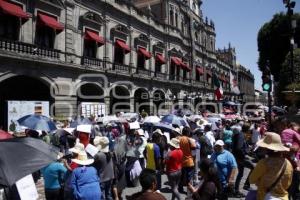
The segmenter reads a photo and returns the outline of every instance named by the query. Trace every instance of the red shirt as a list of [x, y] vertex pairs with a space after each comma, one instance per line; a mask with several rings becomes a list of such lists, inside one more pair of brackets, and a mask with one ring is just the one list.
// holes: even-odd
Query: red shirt
[[166, 165], [166, 171], [167, 173], [171, 173], [176, 171], [181, 170], [182, 166], [183, 153], [181, 149], [176, 149], [169, 152], [168, 153], [165, 161]]

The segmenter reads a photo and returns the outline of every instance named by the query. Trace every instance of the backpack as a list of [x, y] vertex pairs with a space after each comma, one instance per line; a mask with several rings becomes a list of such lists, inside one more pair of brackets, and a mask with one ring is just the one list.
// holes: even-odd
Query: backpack
[[206, 155], [211, 155], [213, 152], [213, 148], [210, 142], [207, 137], [203, 136], [202, 135], [199, 139], [200, 147], [200, 154], [203, 155], [208, 156]]

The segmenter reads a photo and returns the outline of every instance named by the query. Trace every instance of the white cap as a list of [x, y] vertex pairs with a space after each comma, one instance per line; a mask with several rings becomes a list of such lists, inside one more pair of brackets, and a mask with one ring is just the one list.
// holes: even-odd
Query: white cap
[[221, 140], [217, 140], [215, 144], [216, 147], [217, 145], [220, 146], [224, 146], [225, 145], [223, 141]]
[[76, 130], [79, 132], [89, 133], [90, 134], [91, 133], [92, 125], [78, 125]]

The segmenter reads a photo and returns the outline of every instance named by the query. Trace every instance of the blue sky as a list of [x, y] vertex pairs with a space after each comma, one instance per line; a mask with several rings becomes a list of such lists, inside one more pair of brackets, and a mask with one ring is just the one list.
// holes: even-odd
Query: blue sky
[[[261, 73], [258, 69], [257, 64], [258, 57], [257, 44], [257, 33], [263, 24], [271, 20], [274, 14], [282, 11], [287, 12], [282, 0], [203, 0], [202, 8], [203, 16], [213, 20], [215, 24], [216, 34], [216, 48], [228, 47], [229, 42], [236, 48], [237, 60], [238, 62], [249, 69], [255, 75], [255, 89], [261, 89]], [[300, 12], [300, 0], [296, 0], [296, 6], [293, 12]]]

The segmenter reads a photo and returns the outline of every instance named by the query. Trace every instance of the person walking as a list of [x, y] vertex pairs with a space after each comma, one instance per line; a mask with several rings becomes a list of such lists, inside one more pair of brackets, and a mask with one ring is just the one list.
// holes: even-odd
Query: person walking
[[161, 155], [160, 148], [157, 143], [159, 142], [160, 138], [160, 136], [156, 134], [153, 134], [152, 137], [152, 142], [148, 142], [148, 143], [144, 152], [146, 160], [146, 168], [149, 169], [155, 170], [156, 174], [156, 179], [157, 189], [160, 190], [161, 188]]
[[280, 136], [276, 133], [270, 132], [266, 132], [265, 137], [257, 142], [257, 146], [262, 148], [266, 151], [267, 157], [259, 161], [250, 175], [249, 180], [251, 184], [255, 184], [257, 187], [257, 200], [266, 200], [277, 199], [288, 200], [288, 189], [292, 181], [293, 169], [292, 165], [287, 159], [283, 157], [282, 153], [290, 150], [282, 144]]
[[[240, 188], [239, 187], [242, 179], [244, 175], [244, 169], [247, 168], [251, 170], [253, 170], [254, 166], [250, 160], [247, 156], [247, 144], [245, 140], [245, 135], [249, 130], [249, 126], [245, 124], [244, 126], [243, 124], [241, 131], [240, 130], [235, 128], [233, 129], [234, 135], [233, 134], [232, 152], [237, 162], [238, 168], [238, 174], [236, 178], [234, 192], [234, 196], [238, 198], [244, 197], [244, 194], [240, 192]], [[248, 176], [244, 184], [244, 185], [243, 189], [247, 190], [250, 189], [249, 178], [249, 174]]]
[[222, 199], [227, 199], [229, 195], [233, 192], [234, 184], [234, 180], [237, 173], [237, 165], [236, 160], [232, 153], [224, 149], [224, 142], [221, 140], [217, 140], [214, 147], [214, 153], [212, 154], [210, 159], [211, 159], [216, 166], [218, 171], [218, 173], [222, 187], [222, 190], [221, 195]]
[[210, 159], [206, 158], [205, 158], [203, 159], [202, 159], [199, 166], [200, 168], [200, 173], [202, 180], [198, 188], [193, 187], [193, 185], [189, 183], [188, 185], [188, 189], [192, 192], [192, 196], [193, 200], [213, 200], [217, 198], [217, 195], [219, 191], [221, 191], [222, 186], [221, 185], [218, 174], [218, 171], [214, 164]]
[[169, 182], [171, 186], [172, 194], [172, 200], [176, 199], [181, 200], [180, 195], [178, 191], [178, 185], [181, 177], [181, 173], [182, 163], [183, 153], [181, 149], [180, 150], [179, 140], [176, 138], [172, 138], [170, 142], [169, 141], [169, 146], [170, 150], [167, 154], [165, 161], [166, 165], [166, 172], [168, 179]]
[[190, 138], [190, 128], [188, 127], [184, 127], [182, 131], [182, 135], [179, 139], [180, 143], [180, 149], [181, 149], [183, 153], [182, 166], [182, 173], [181, 180], [179, 186], [179, 192], [184, 193], [183, 186], [185, 186], [190, 182], [191, 182], [194, 176], [194, 165], [195, 167], [194, 160], [192, 154], [192, 150], [196, 148], [196, 146], [195, 141]]
[[46, 200], [61, 200], [63, 196], [62, 187], [67, 169], [59, 160], [60, 160], [61, 156], [59, 156], [57, 161], [55, 162], [50, 163], [48, 166], [44, 167], [41, 171], [44, 178], [44, 183]]
[[111, 152], [109, 150], [109, 146], [110, 142], [108, 138], [109, 137], [104, 137], [96, 136], [94, 140], [94, 145], [98, 148], [99, 152], [94, 156], [94, 165], [98, 172], [101, 181], [100, 185], [102, 194], [101, 200], [112, 200], [112, 185], [114, 177], [114, 171], [113, 156]]
[[232, 138], [233, 132], [230, 127], [230, 122], [226, 122], [226, 123], [223, 133], [223, 140], [225, 144], [225, 148], [229, 151], [233, 150], [232, 149]]
[[72, 162], [78, 163], [78, 167], [73, 170], [71, 181], [72, 188], [73, 190], [74, 200], [98, 200], [101, 198], [100, 179], [98, 176], [97, 170], [92, 166], [94, 159], [88, 159], [87, 154], [84, 150], [78, 153], [78, 157], [76, 159], [72, 159]]

